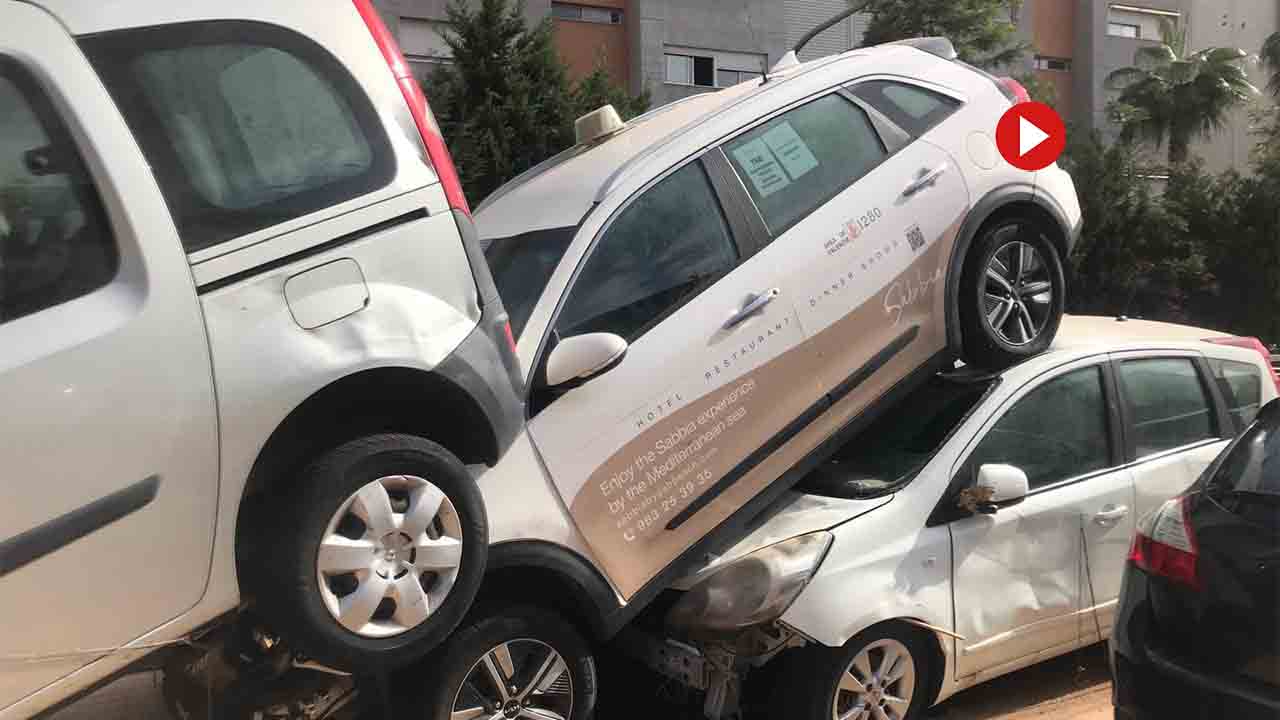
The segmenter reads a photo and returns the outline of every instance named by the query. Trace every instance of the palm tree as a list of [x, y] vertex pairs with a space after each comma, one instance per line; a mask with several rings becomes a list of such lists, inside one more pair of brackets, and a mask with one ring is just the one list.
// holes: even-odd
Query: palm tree
[[1258, 92], [1248, 78], [1242, 62], [1249, 54], [1238, 48], [1210, 48], [1192, 53], [1187, 52], [1187, 31], [1166, 20], [1162, 25], [1163, 43], [1141, 47], [1135, 52], [1134, 66], [1118, 69], [1107, 77], [1106, 88], [1120, 92], [1109, 108], [1113, 117], [1121, 126], [1124, 141], [1147, 140], [1158, 148], [1168, 141], [1168, 158], [1171, 163], [1180, 163], [1188, 159], [1190, 143], [1197, 137], [1208, 138], [1224, 126], [1232, 110], [1250, 101]]
[[1280, 98], [1280, 32], [1276, 32], [1267, 38], [1260, 53], [1261, 64], [1272, 72], [1268, 84], [1268, 88], [1275, 97]]

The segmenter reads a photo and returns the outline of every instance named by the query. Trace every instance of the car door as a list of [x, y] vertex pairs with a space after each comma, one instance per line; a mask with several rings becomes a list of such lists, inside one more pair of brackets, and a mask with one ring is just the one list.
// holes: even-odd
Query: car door
[[1111, 606], [1118, 596], [1119, 580], [1134, 525], [1132, 480], [1118, 450], [1118, 417], [1109, 401], [1108, 368], [1094, 359], [1056, 369], [1023, 388], [983, 430], [958, 471], [971, 479], [983, 464], [1006, 464], [1020, 468], [1029, 476], [1030, 494], [1021, 502], [998, 509], [993, 515], [975, 514], [950, 523], [953, 547], [953, 587], [958, 641], [957, 679], [1000, 670], [1037, 654], [1058, 651], [1105, 633], [1102, 616], [1092, 610]]
[[1215, 404], [1203, 355], [1185, 352], [1151, 355], [1123, 354], [1114, 357], [1126, 428], [1126, 452], [1133, 465], [1136, 494], [1135, 511], [1140, 518], [1187, 489], [1218, 455], [1235, 432], [1234, 425], [1220, 417]]
[[534, 387], [529, 432], [572, 516], [617, 590], [627, 598], [776, 478], [759, 467], [762, 456], [774, 451], [789, 425], [808, 417], [822, 394], [813, 379], [814, 359], [796, 314], [785, 254], [770, 248], [759, 252], [735, 233], [702, 159], [678, 167], [627, 201], [606, 224], [563, 295], [548, 342], [594, 332], [611, 332], [630, 343], [624, 360], [617, 367], [582, 386], [567, 391]]
[[862, 96], [885, 97], [870, 92], [870, 79], [821, 97], [768, 120], [725, 144], [725, 152], [760, 212], [775, 245], [785, 246], [793, 258], [800, 321], [822, 361], [816, 380], [835, 402], [846, 401], [838, 412], [847, 418], [945, 347], [945, 274], [951, 247], [969, 201], [964, 179], [946, 152], [918, 137], [959, 107], [958, 100], [918, 86], [895, 81], [894, 87], [919, 94], [934, 113], [908, 132]]
[[193, 285], [172, 220], [134, 141], [83, 55], [57, 21], [34, 5], [0, 0], [0, 112], [0, 397], [5, 405], [0, 427], [0, 658], [0, 709], [182, 614], [201, 598], [209, 572], [217, 491], [217, 432], [209, 357]]

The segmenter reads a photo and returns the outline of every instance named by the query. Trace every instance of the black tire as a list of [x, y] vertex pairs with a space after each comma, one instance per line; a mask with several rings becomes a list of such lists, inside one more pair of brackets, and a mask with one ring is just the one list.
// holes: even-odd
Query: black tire
[[[534, 706], [553, 710], [565, 720], [586, 720], [594, 715], [598, 684], [596, 663], [588, 643], [578, 631], [557, 613], [529, 606], [520, 606], [488, 613], [479, 613], [422, 664], [429, 676], [422, 681], [424, 692], [421, 698], [408, 706], [413, 710], [405, 716], [433, 720], [450, 720], [457, 704], [462, 710], [501, 700], [484, 665], [486, 656], [506, 644], [515, 674], [509, 679], [519, 695], [526, 689], [540, 685], [538, 674], [552, 649], [563, 661], [564, 673], [542, 678], [552, 685], [547, 693], [530, 692], [526, 697]], [[499, 714], [501, 707], [496, 707], [485, 717]]]
[[[932, 702], [937, 669], [923, 633], [912, 627], [892, 622], [874, 626], [856, 636], [839, 649], [814, 645], [784, 654], [774, 661], [781, 664], [777, 682], [772, 693], [768, 717], [777, 720], [831, 720], [840, 682], [858, 655], [866, 648], [871, 647], [872, 670], [876, 670], [875, 663], [878, 642], [892, 642], [905, 649], [911, 661], [914, 677], [911, 698], [904, 714], [889, 716], [905, 720], [919, 720]], [[841, 691], [839, 710], [842, 714], [852, 709], [855, 698], [849, 691]], [[886, 693], [902, 692], [902, 686], [891, 682]]]
[[[488, 549], [487, 518], [481, 493], [462, 463], [445, 448], [417, 436], [383, 433], [348, 442], [320, 457], [305, 469], [295, 483], [269, 496], [258, 518], [257, 541], [242, 560], [252, 565], [248, 575], [249, 589], [268, 625], [304, 654], [337, 668], [362, 672], [399, 667], [419, 658], [443, 641], [457, 627], [473, 603], [484, 576]], [[453, 509], [448, 522], [461, 533], [461, 554], [452, 586], [425, 619], [398, 634], [382, 637], [365, 636], [343, 626], [326, 607], [317, 567], [320, 544], [337, 512], [362, 488], [380, 478], [397, 476], [422, 478], [443, 492]], [[419, 578], [419, 587], [430, 588], [434, 578], [429, 571], [412, 570]], [[398, 607], [383, 599], [370, 622]], [[343, 597], [332, 580], [325, 580], [331, 597]], [[394, 514], [397, 497], [388, 491]], [[409, 571], [402, 568], [393, 577], [403, 578]], [[350, 577], [336, 579], [358, 583], [353, 572]], [[438, 517], [431, 526], [439, 533]]]
[[[975, 239], [965, 263], [960, 286], [959, 304], [964, 361], [981, 369], [999, 371], [1032, 357], [1048, 348], [1057, 332], [1065, 306], [1065, 283], [1062, 260], [1056, 247], [1044, 233], [1038, 220], [1019, 214], [1006, 214], [985, 225]], [[1009, 289], [995, 281], [989, 280], [986, 270], [998, 252], [1003, 259], [1010, 256], [1009, 243], [1021, 242], [1033, 249], [1042, 261], [1033, 268], [1035, 282], [1047, 281], [1052, 284], [1049, 292], [1022, 292], [1031, 288], [1032, 277], [1015, 289]], [[988, 312], [1000, 312], [1000, 304], [988, 296], [988, 288], [1012, 304], [1002, 332], [993, 327]], [[1036, 332], [1031, 341], [1024, 341], [1026, 333], [1013, 325], [1022, 315], [1018, 308], [1023, 308]]]

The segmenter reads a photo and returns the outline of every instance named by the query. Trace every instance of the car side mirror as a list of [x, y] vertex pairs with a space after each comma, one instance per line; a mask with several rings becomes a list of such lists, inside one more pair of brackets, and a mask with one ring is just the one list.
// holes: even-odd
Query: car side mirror
[[622, 338], [612, 333], [591, 333], [570, 337], [562, 340], [552, 349], [546, 365], [546, 382], [549, 387], [567, 389], [577, 387], [611, 370], [621, 363], [627, 353], [628, 343]]
[[1014, 466], [1002, 464], [986, 464], [979, 468], [976, 484], [961, 491], [956, 501], [957, 507], [971, 513], [991, 515], [996, 513], [1000, 505], [1020, 501], [1029, 494], [1029, 481], [1024, 471]]
[[976, 486], [990, 492], [988, 502], [997, 505], [1022, 500], [1030, 493], [1029, 481], [1025, 472], [1019, 468], [1011, 465], [1001, 464], [986, 464], [979, 468]]

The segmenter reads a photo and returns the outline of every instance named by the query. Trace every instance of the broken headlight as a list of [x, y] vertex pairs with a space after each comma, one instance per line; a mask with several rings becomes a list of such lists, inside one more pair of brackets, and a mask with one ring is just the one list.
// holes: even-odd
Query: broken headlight
[[826, 532], [817, 532], [788, 540], [763, 548], [730, 563], [685, 593], [668, 614], [667, 621], [671, 627], [687, 629], [732, 630], [774, 621], [786, 611], [816, 571], [832, 542], [832, 536]]

